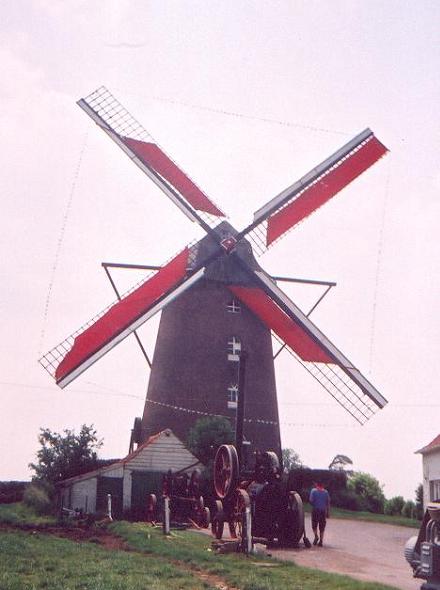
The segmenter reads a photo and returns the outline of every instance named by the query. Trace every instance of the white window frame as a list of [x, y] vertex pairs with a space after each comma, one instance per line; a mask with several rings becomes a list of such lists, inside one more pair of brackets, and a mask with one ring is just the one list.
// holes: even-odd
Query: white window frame
[[227, 310], [229, 313], [233, 313], [236, 314], [241, 312], [241, 306], [239, 302], [235, 299], [232, 299], [227, 305]]
[[230, 409], [235, 409], [237, 408], [238, 396], [238, 386], [237, 384], [233, 384], [227, 388], [227, 393], [228, 391], [227, 398], [227, 407]]
[[240, 357], [239, 357], [241, 350], [241, 343], [239, 339], [234, 336], [233, 335], [229, 341], [228, 340], [227, 347], [228, 356], [227, 354], [228, 361], [237, 362], [238, 362]]

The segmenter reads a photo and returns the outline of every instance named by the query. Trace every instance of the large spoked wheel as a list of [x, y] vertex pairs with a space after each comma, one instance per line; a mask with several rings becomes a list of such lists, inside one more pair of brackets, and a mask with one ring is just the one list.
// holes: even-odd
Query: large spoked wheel
[[218, 499], [215, 504], [215, 513], [212, 518], [211, 525], [211, 529], [212, 533], [216, 538], [220, 540], [223, 536], [225, 517], [222, 502]]
[[300, 495], [294, 491], [290, 491], [288, 494], [288, 498], [286, 512], [282, 530], [282, 541], [284, 545], [293, 546], [297, 546], [303, 536], [305, 531], [304, 510], [303, 504]]
[[238, 483], [239, 475], [239, 465], [237, 451], [233, 445], [221, 445], [217, 451], [214, 463], [214, 486], [217, 497], [223, 500], [226, 498], [230, 497], [235, 490]]
[[232, 510], [229, 520], [229, 525], [231, 537], [236, 539], [243, 540], [246, 532], [246, 509], [250, 507], [251, 504], [249, 495], [244, 489], [237, 489], [235, 495]]

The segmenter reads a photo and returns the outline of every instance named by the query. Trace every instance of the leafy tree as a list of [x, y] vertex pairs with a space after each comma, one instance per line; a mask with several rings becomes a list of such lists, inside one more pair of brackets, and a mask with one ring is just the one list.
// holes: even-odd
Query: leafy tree
[[187, 445], [190, 451], [206, 466], [211, 465], [218, 447], [223, 444], [230, 444], [234, 442], [235, 438], [235, 434], [230, 422], [226, 417], [213, 416], [199, 419], [189, 431], [187, 439]]
[[416, 518], [420, 520], [422, 520], [424, 512], [424, 503], [423, 498], [424, 494], [423, 485], [421, 482], [417, 487], [415, 491], [415, 498], [416, 514]]
[[416, 505], [414, 501], [409, 500], [405, 502], [405, 503], [402, 510], [402, 516], [404, 516], [408, 518], [416, 518]]
[[347, 471], [347, 466], [352, 466], [353, 464], [352, 460], [347, 456], [342, 454], [337, 454], [333, 459], [330, 464], [329, 466], [329, 470], [338, 470]]
[[97, 467], [97, 451], [102, 445], [104, 441], [97, 439], [97, 433], [93, 426], [83, 425], [77, 436], [74, 430], [65, 429], [62, 434], [54, 432], [47, 428], [41, 428], [38, 439], [41, 446], [37, 453], [37, 463], [32, 463], [28, 465], [35, 473], [34, 479], [46, 481], [52, 483], [92, 470]]
[[348, 488], [356, 493], [364, 502], [365, 509], [374, 513], [383, 513], [384, 511], [385, 498], [382, 487], [383, 487], [375, 477], [367, 473], [361, 472], [355, 472], [350, 478], [348, 482]]
[[282, 455], [283, 467], [285, 471], [289, 471], [295, 469], [303, 467], [303, 464], [298, 453], [290, 448], [283, 448], [282, 451]]
[[401, 515], [406, 502], [402, 496], [397, 496], [385, 501], [384, 512], [388, 515]]

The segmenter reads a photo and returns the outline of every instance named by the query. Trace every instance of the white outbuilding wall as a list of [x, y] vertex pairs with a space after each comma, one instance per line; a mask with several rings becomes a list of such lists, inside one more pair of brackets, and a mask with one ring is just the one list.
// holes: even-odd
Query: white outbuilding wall
[[191, 472], [195, 467], [200, 465], [197, 459], [169, 429], [164, 431], [152, 437], [132, 453], [123, 459], [112, 464], [91, 472], [71, 478], [60, 483], [60, 494], [63, 507], [75, 510], [80, 510], [85, 513], [93, 513], [97, 511], [98, 478], [114, 478], [122, 482], [122, 510], [127, 510], [131, 509], [132, 493], [132, 476], [133, 472], [144, 473], [156, 472], [160, 473], [183, 471]]
[[424, 499], [424, 505], [440, 498], [440, 448], [424, 454], [423, 455], [423, 477]]

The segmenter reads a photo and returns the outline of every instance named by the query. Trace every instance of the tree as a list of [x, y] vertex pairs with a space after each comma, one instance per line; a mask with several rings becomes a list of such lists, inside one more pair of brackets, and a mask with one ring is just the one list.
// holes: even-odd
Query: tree
[[187, 445], [190, 451], [206, 466], [211, 465], [218, 447], [223, 444], [232, 444], [236, 437], [230, 422], [226, 417], [216, 416], [200, 418], [189, 431], [187, 439]]
[[416, 518], [416, 503], [411, 500], [407, 500], [404, 505], [402, 511], [402, 516], [409, 518]]
[[298, 453], [290, 448], [282, 449], [282, 455], [283, 467], [285, 471], [290, 471], [290, 470], [303, 467], [303, 464]]
[[347, 466], [350, 465], [352, 466], [353, 464], [352, 460], [347, 456], [341, 454], [337, 454], [333, 459], [330, 464], [329, 466], [329, 470], [336, 470], [345, 471], [349, 473], [353, 471], [347, 470]]
[[416, 514], [416, 518], [420, 520], [422, 520], [424, 512], [424, 501], [423, 499], [424, 495], [423, 485], [421, 482], [417, 487], [415, 491], [415, 498]]
[[47, 428], [41, 428], [38, 439], [41, 446], [37, 453], [37, 463], [32, 463], [28, 465], [35, 473], [34, 480], [46, 481], [52, 483], [92, 470], [98, 466], [97, 450], [102, 446], [103, 441], [97, 438], [97, 433], [93, 426], [84, 425], [77, 436], [74, 430], [65, 429], [62, 434], [54, 432]]
[[403, 509], [405, 505], [405, 499], [401, 496], [395, 496], [385, 501], [384, 512], [388, 515], [393, 515], [397, 516], [402, 514]]
[[383, 487], [375, 477], [367, 473], [359, 472], [355, 472], [348, 481], [348, 488], [356, 493], [363, 501], [363, 507], [364, 509], [374, 513], [383, 513], [384, 511], [385, 498], [382, 487]]

